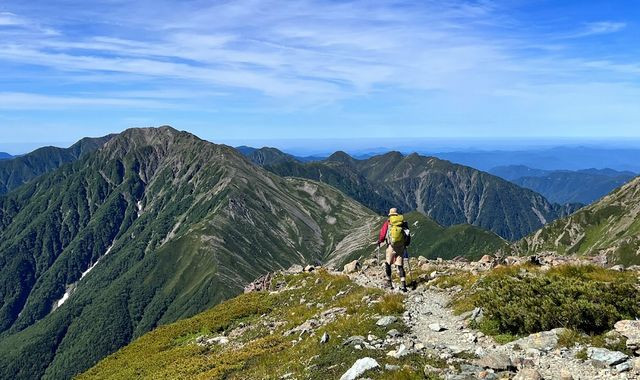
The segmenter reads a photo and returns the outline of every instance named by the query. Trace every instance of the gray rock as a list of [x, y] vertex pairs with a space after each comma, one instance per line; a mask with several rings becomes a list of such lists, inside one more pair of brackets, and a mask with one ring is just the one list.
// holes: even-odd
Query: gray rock
[[316, 268], [316, 267], [312, 265], [308, 265], [304, 268], [304, 272], [311, 272], [315, 270]]
[[296, 264], [294, 264], [286, 271], [289, 273], [294, 274], [303, 272], [304, 268], [300, 265]]
[[428, 325], [428, 327], [429, 329], [435, 332], [440, 332], [446, 330], [443, 326], [438, 323], [432, 323]]
[[390, 351], [387, 355], [389, 356], [398, 359], [409, 354], [410, 350], [403, 344], [402, 344], [396, 349], [398, 350]]
[[602, 368], [606, 368], [614, 366], [624, 362], [630, 358], [626, 354], [619, 352], [606, 349], [605, 348], [589, 347], [587, 351], [587, 355], [590, 360], [594, 366]]
[[472, 321], [476, 321], [482, 318], [483, 314], [483, 312], [482, 308], [478, 307], [476, 307], [472, 312], [470, 318]]
[[628, 339], [626, 343], [627, 347], [634, 351], [640, 350], [640, 321], [636, 320], [623, 320], [617, 322], [614, 326], [615, 331]]
[[361, 345], [365, 343], [365, 338], [362, 336], [352, 336], [343, 341], [343, 345]]
[[326, 332], [324, 332], [320, 340], [320, 343], [324, 344], [328, 342], [330, 338], [329, 334]]
[[387, 332], [387, 336], [394, 338], [396, 338], [402, 336], [402, 334], [396, 329], [392, 329]]
[[357, 271], [361, 268], [361, 265], [358, 260], [355, 260], [345, 265], [343, 269], [343, 272], [347, 274], [353, 273]]
[[496, 370], [507, 370], [513, 367], [512, 359], [505, 353], [496, 351], [487, 354], [474, 362], [475, 364], [484, 368], [488, 368]]
[[629, 360], [624, 362], [619, 364], [614, 367], [614, 371], [617, 373], [621, 373], [626, 372], [631, 370], [632, 366]]
[[381, 317], [376, 323], [376, 325], [385, 327], [397, 321], [397, 317], [393, 316], [383, 316], [385, 317]]
[[379, 366], [378, 362], [374, 359], [369, 357], [365, 357], [357, 360], [350, 369], [341, 376], [340, 380], [354, 380], [356, 379], [367, 371], [371, 369], [378, 368]]
[[385, 366], [385, 370], [390, 371], [396, 371], [400, 370], [400, 366], [387, 364]]
[[563, 327], [551, 330], [530, 335], [528, 337], [522, 338], [508, 344], [506, 346], [512, 349], [517, 346], [525, 351], [529, 349], [536, 349], [547, 353], [557, 347], [559, 335], [566, 331]]
[[543, 379], [541, 375], [536, 369], [530, 368], [522, 368], [516, 375], [513, 379], [514, 380], [541, 380]]

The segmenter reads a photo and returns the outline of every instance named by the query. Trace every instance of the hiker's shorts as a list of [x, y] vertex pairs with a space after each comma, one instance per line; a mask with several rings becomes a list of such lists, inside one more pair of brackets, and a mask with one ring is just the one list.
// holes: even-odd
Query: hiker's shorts
[[386, 251], [386, 262], [390, 265], [403, 266], [403, 261], [404, 245], [395, 245], [388, 244]]

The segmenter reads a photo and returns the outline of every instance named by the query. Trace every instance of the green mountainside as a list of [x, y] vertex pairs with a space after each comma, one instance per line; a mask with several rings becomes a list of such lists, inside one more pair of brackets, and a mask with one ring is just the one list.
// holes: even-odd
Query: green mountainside
[[560, 254], [595, 255], [605, 255], [611, 261], [626, 264], [640, 264], [640, 176], [631, 181], [595, 203], [582, 209], [568, 217], [556, 221], [516, 243], [515, 248], [519, 253], [526, 254], [544, 252], [556, 252]]
[[431, 217], [440, 224], [446, 226], [469, 224], [487, 229], [508, 240], [516, 240], [536, 230], [551, 221], [575, 211], [579, 205], [562, 205], [552, 204], [541, 195], [484, 172], [435, 158], [413, 154], [405, 156], [395, 151], [363, 160], [357, 160], [342, 152], [337, 152], [324, 161], [307, 163], [292, 161], [282, 161], [271, 164], [256, 163], [279, 175], [308, 178], [330, 184], [377, 212], [383, 213], [391, 207], [398, 207], [406, 211], [416, 210]]
[[409, 248], [411, 257], [423, 256], [429, 259], [441, 258], [446, 259], [452, 259], [458, 256], [462, 256], [471, 260], [478, 259], [486, 254], [490, 254], [507, 247], [507, 242], [492, 232], [470, 225], [456, 225], [448, 227], [443, 227], [428, 217], [418, 212], [413, 212], [405, 215], [412, 234], [411, 244]]
[[44, 147], [22, 156], [14, 157], [13, 159], [0, 161], [0, 195], [8, 192], [41, 175], [56, 169], [64, 164], [72, 162], [94, 151], [102, 146], [115, 135], [109, 135], [98, 138], [84, 138], [68, 148]]
[[85, 370], [102, 358], [155, 327], [191, 316], [241, 292], [244, 285], [263, 274], [295, 264], [325, 262], [347, 256], [345, 249], [363, 249], [357, 243], [343, 244], [345, 237], [360, 233], [366, 238], [354, 239], [368, 245], [379, 218], [366, 208], [329, 186], [308, 180], [278, 177], [252, 164], [232, 148], [203, 141], [190, 134], [163, 127], [156, 129], [131, 129], [113, 138], [100, 149], [37, 179], [0, 198], [0, 378], [25, 379], [65, 379]]

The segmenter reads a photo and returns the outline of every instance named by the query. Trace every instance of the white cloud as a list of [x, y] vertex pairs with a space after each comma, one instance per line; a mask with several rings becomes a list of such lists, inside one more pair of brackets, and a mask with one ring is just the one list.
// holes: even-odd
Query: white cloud
[[77, 96], [53, 96], [30, 93], [12, 92], [0, 92], [0, 109], [14, 110], [27, 109], [65, 109], [83, 107], [105, 107], [153, 109], [177, 108], [178, 106], [171, 103], [145, 99], [118, 97], [104, 98], [106, 97], [85, 96], [81, 97]]
[[[46, 67], [73, 80], [102, 81], [107, 82], [135, 80], [137, 87], [155, 87], [161, 81], [171, 82], [173, 93], [187, 100], [192, 87], [204, 88], [203, 92], [224, 94], [247, 90], [263, 96], [309, 106], [387, 91], [391, 94], [407, 90], [446, 93], [451, 96], [517, 94], [524, 88], [552, 83], [579, 83], [584, 80], [584, 73], [607, 72], [616, 75], [637, 74], [632, 64], [563, 55], [564, 46], [542, 44], [501, 12], [501, 7], [490, 1], [425, 0], [419, 4], [378, 0], [333, 2], [315, 0], [287, 1], [265, 0], [240, 0], [219, 2], [185, 2], [143, 1], [95, 10], [81, 9], [82, 13], [64, 20], [77, 27], [78, 19], [91, 19], [92, 32], [33, 35], [33, 31], [0, 41], [0, 61]], [[619, 22], [599, 22], [585, 25], [579, 32], [558, 38], [574, 38], [620, 31], [627, 25]], [[13, 14], [0, 13], [0, 20], [21, 20], [22, 26], [35, 24]], [[109, 93], [103, 100], [114, 99]]]
[[618, 32], [626, 28], [627, 24], [623, 22], [602, 21], [600, 22], [594, 22], [585, 24], [584, 27], [577, 31], [576, 32], [558, 36], [559, 39], [570, 39], [587, 37], [614, 33]]

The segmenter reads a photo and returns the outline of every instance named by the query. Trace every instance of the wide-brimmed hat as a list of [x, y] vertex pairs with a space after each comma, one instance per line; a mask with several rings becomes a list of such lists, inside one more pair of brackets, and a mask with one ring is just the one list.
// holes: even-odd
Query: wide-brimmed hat
[[388, 217], [389, 216], [396, 216], [398, 215], [398, 211], [397, 208], [391, 208], [389, 211]]

